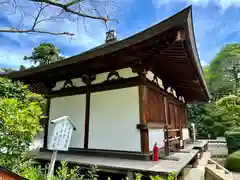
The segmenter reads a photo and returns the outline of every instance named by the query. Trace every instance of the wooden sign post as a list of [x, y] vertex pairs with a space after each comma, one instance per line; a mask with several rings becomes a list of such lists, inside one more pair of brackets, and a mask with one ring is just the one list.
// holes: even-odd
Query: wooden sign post
[[57, 151], [68, 151], [68, 150], [70, 143], [73, 130], [77, 130], [76, 129], [71, 119], [67, 116], [62, 116], [64, 117], [61, 117], [52, 121], [51, 122], [52, 126], [53, 126], [50, 142], [48, 142], [48, 149], [53, 151], [53, 153], [51, 157], [51, 161], [50, 162], [48, 171], [47, 180], [50, 180], [53, 174], [54, 170], [55, 163], [57, 154]]
[[192, 128], [193, 132], [192, 130], [193, 134], [193, 141], [196, 141], [196, 133], [195, 124], [193, 123], [191, 123]]

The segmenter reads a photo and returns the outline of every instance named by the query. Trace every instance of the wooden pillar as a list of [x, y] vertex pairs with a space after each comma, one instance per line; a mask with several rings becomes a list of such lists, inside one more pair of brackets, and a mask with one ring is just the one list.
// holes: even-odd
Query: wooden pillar
[[183, 138], [182, 134], [183, 124], [182, 125], [183, 121], [183, 115], [182, 108], [179, 108], [178, 114], [179, 122], [180, 123], [179, 128], [180, 142], [180, 149], [183, 149], [184, 147]]
[[44, 130], [44, 139], [43, 148], [47, 148], [48, 133], [49, 118], [50, 106], [50, 98], [47, 98], [47, 102], [46, 106], [45, 115], [46, 117], [44, 123], [45, 121]]
[[184, 111], [185, 111], [185, 127], [184, 125], [185, 128], [188, 127], [188, 118], [187, 105]]
[[[147, 124], [146, 115], [145, 103], [146, 103], [147, 90], [145, 85], [141, 85], [140, 87], [139, 85], [139, 104], [140, 120], [140, 124]], [[142, 153], [149, 153], [149, 138], [148, 129], [141, 128], [140, 130], [141, 144], [141, 149]]]
[[167, 99], [168, 98], [164, 97], [164, 105], [165, 119], [165, 124], [169, 125], [168, 118], [168, 108]]
[[88, 149], [86, 148], [88, 148], [89, 136], [89, 127], [90, 111], [90, 98], [91, 94], [90, 90], [90, 86], [88, 85], [89, 86], [86, 94], [86, 99], [85, 114], [85, 128], [84, 143], [84, 148]]
[[169, 145], [170, 147], [169, 140], [168, 125], [165, 125], [164, 128], [164, 139], [165, 145], [164, 143], [165, 149], [165, 156], [169, 156], [170, 152]]

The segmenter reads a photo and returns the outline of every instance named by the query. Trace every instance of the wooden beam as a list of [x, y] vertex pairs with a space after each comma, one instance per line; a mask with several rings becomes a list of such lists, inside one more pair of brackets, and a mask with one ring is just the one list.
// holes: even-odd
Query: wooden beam
[[46, 148], [47, 148], [48, 133], [49, 118], [50, 106], [50, 100], [48, 97], [46, 105], [46, 109], [45, 116], [46, 116], [45, 120], [44, 133], [44, 142], [43, 147]]
[[145, 124], [137, 124], [137, 129], [163, 129], [165, 124], [161, 123], [149, 123]]
[[[157, 91], [164, 96], [169, 100], [173, 101], [174, 105], [176, 103], [185, 107], [186, 105], [171, 94], [170, 94], [163, 89], [159, 87], [155, 84], [149, 80], [147, 80], [147, 87], [149, 88]], [[166, 88], [165, 85], [164, 87]], [[163, 82], [164, 84], [164, 81]]]
[[[136, 86], [140, 85], [144, 83], [142, 78], [138, 76], [136, 77], [114, 80], [106, 81], [102, 83], [91, 85], [90, 91], [93, 92], [97, 92], [109, 90], [113, 89], [117, 89], [129, 87]], [[69, 95], [83, 94], [87, 93], [88, 89], [87, 86], [83, 86], [79, 87], [71, 87], [55, 91], [48, 93], [47, 97], [52, 97], [50, 98], [56, 97], [71, 96]]]

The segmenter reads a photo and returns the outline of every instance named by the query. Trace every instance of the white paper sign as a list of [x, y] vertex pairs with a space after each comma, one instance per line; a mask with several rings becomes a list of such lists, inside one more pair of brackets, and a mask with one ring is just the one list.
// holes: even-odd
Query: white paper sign
[[65, 117], [62, 117], [52, 121], [51, 123], [53, 126], [53, 128], [51, 136], [51, 140], [48, 144], [48, 149], [53, 150], [64, 151], [68, 151], [69, 146], [70, 144], [72, 133], [75, 128], [71, 120], [68, 116], [63, 116]]

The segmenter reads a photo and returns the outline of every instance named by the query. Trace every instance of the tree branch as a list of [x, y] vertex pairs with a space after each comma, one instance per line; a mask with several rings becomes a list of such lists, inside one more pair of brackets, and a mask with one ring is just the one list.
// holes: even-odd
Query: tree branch
[[38, 23], [38, 20], [41, 14], [41, 13], [48, 5], [43, 6], [43, 3], [41, 3], [40, 9], [37, 14], [36, 19], [35, 17], [34, 23], [32, 27], [33, 30]]
[[44, 31], [32, 29], [25, 30], [17, 29], [0, 29], [0, 32], [11, 33], [39, 33], [43, 34], [58, 35], [67, 35], [72, 36], [75, 34], [68, 32], [54, 32]]
[[69, 6], [71, 6], [75, 4], [84, 1], [82, 0], [73, 0], [69, 2], [64, 4], [58, 1], [48, 0], [30, 0], [36, 2], [37, 2], [41, 3], [40, 2], [52, 5], [53, 6], [61, 8], [66, 12], [68, 12], [79, 16], [88, 18], [92, 19], [101, 20], [105, 22], [107, 22], [113, 20], [115, 19], [112, 19], [102, 16], [99, 15], [97, 16], [92, 15], [81, 12], [79, 12], [69, 8]]
[[73, 0], [65, 4], [67, 7], [71, 6], [80, 2], [85, 1], [83, 0]]
[[[74, 34], [70, 32], [53, 32], [50, 30], [38, 30], [37, 26], [41, 23], [47, 21], [54, 20], [62, 18], [66, 18], [67, 14], [76, 16], [76, 18], [77, 24], [80, 18], [84, 20], [88, 18], [103, 21], [106, 25], [108, 21], [114, 21], [119, 22], [115, 19], [111, 19], [108, 15], [109, 14], [103, 15], [100, 13], [98, 8], [96, 8], [92, 2], [98, 2], [93, 0], [90, 1], [90, 6], [91, 6], [88, 10], [87, 8], [89, 4], [87, 4], [83, 3], [87, 0], [68, 0], [64, 1], [56, 0], [28, 0], [40, 5], [37, 7], [37, 11], [34, 12], [34, 16], [33, 14], [27, 14], [30, 13], [28, 12], [33, 13], [33, 11], [24, 11], [25, 7], [20, 5], [17, 0], [1, 0], [0, 5], [2, 5], [9, 4], [10, 8], [14, 10], [14, 13], [19, 12], [21, 13], [21, 20], [20, 20], [18, 25], [13, 25], [16, 27], [11, 26], [4, 29], [0, 29], [0, 34], [1, 32], [8, 33], [38, 33], [56, 35], [64, 35], [73, 36]], [[58, 8], [59, 8], [60, 12], [56, 15], [44, 16], [45, 11], [47, 7]], [[30, 16], [32, 20], [32, 25], [31, 23], [29, 28], [29, 22], [28, 25], [24, 29], [23, 24], [24, 26], [23, 22], [22, 22], [26, 15]], [[99, 3], [100, 8], [102, 5], [102, 0], [100, 5]], [[65, 13], [64, 16], [62, 16], [64, 12]], [[26, 8], [28, 7], [27, 5]]]

